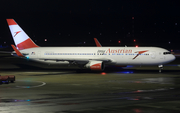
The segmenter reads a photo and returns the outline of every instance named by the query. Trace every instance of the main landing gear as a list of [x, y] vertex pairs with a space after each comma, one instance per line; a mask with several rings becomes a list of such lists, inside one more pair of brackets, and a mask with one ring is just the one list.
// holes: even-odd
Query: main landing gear
[[162, 68], [163, 70], [163, 65], [158, 65], [159, 69], [159, 73], [161, 73]]

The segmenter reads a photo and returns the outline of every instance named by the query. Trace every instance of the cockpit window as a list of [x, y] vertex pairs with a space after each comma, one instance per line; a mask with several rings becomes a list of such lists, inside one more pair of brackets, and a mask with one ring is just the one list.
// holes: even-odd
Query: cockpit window
[[171, 52], [163, 52], [164, 55], [171, 54]]

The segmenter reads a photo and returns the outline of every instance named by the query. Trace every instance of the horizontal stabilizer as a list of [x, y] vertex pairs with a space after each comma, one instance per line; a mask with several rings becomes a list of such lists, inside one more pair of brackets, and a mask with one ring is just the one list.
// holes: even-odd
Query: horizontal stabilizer
[[14, 50], [19, 57], [24, 57], [20, 51], [13, 45], [11, 45]]

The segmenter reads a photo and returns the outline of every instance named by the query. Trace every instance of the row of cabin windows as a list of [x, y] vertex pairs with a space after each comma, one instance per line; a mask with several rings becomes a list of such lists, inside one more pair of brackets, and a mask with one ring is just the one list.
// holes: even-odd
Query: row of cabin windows
[[95, 55], [95, 52], [94, 54], [92, 53], [44, 53], [44, 55]]
[[[94, 53], [44, 53], [44, 55], [97, 55]], [[134, 53], [130, 54], [124, 54], [116, 53], [112, 53], [113, 56], [114, 55], [138, 55]], [[111, 55], [111, 54], [101, 53], [96, 54], [99, 55]], [[150, 55], [148, 54], [138, 54], [141, 55]]]

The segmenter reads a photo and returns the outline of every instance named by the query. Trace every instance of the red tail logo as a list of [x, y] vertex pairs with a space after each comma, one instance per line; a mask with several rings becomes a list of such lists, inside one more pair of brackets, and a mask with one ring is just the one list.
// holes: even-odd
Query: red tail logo
[[16, 32], [15, 33], [14, 37], [19, 33], [22, 31], [18, 31]]

